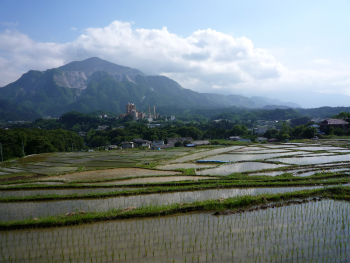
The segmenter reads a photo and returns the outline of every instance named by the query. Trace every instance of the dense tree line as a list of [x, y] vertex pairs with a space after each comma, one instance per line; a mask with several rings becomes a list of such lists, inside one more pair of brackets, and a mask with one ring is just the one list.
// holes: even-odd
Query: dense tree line
[[[101, 118], [96, 115], [92, 115], [75, 112], [69, 112], [64, 114], [58, 119], [39, 119], [33, 122], [19, 125], [22, 127], [13, 127], [7, 130], [0, 130], [0, 143], [2, 143], [3, 153], [4, 159], [23, 156], [23, 147], [26, 154], [31, 154], [47, 152], [79, 150], [84, 148], [84, 143], [89, 147], [96, 147], [110, 145], [110, 144], [119, 145], [123, 142], [139, 138], [152, 141], [154, 140], [181, 137], [191, 137], [195, 140], [208, 139], [227, 139], [231, 136], [239, 136], [246, 139], [254, 140], [259, 136], [251, 130], [256, 126], [257, 116], [250, 112], [250, 116], [246, 115], [246, 119], [236, 117], [232, 120], [222, 119], [218, 121], [211, 120], [186, 122], [178, 120], [172, 122], [166, 121], [162, 118], [156, 121], [162, 126], [154, 128], [149, 128], [146, 120], [135, 122], [131, 116], [120, 119], [114, 118]], [[294, 110], [274, 110], [269, 113], [271, 118], [276, 117], [279, 115], [283, 117], [297, 116], [291, 119], [289, 123], [281, 121], [276, 124], [277, 128], [268, 130], [263, 136], [269, 139], [276, 138], [281, 141], [292, 139], [313, 138], [317, 133], [317, 129], [311, 126], [310, 118], [294, 115]], [[345, 131], [336, 129], [330, 129], [330, 134], [341, 135], [350, 135], [350, 130]], [[334, 117], [348, 118], [350, 114], [344, 112]], [[99, 125], [106, 125], [108, 129], [102, 130], [96, 130]], [[86, 135], [81, 137], [77, 134]]]
[[30, 129], [26, 128], [16, 128], [12, 129], [0, 129], [0, 141], [2, 148], [3, 159], [5, 160], [18, 157], [22, 157], [26, 155], [50, 152], [67, 151], [80, 150], [84, 148], [84, 144], [83, 139], [74, 132], [60, 129], [56, 130]]
[[94, 147], [112, 144], [119, 144], [125, 141], [131, 141], [135, 138], [140, 138], [151, 141], [161, 139], [181, 137], [190, 137], [195, 140], [208, 139], [228, 139], [229, 136], [240, 136], [244, 138], [252, 138], [251, 133], [245, 125], [234, 124], [227, 121], [220, 121], [222, 122], [190, 123], [175, 123], [172, 125], [166, 125], [162, 127], [148, 128], [145, 124], [133, 122], [124, 123], [123, 128], [117, 128], [101, 131], [91, 130], [86, 136], [85, 141], [89, 146]]
[[313, 138], [318, 134], [316, 128], [309, 125], [308, 124], [291, 127], [285, 123], [283, 123], [281, 129], [269, 129], [269, 130], [265, 132], [264, 137], [268, 138], [269, 139], [275, 138], [279, 140], [279, 141], [283, 141], [291, 139], [309, 139]]

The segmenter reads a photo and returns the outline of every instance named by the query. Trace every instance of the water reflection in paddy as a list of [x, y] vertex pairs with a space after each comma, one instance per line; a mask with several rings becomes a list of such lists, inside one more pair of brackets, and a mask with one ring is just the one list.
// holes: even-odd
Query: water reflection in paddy
[[228, 153], [243, 154], [256, 154], [273, 153], [291, 152], [293, 151], [290, 151], [295, 149], [270, 149], [258, 148], [260, 149], [251, 150], [241, 151], [237, 150], [237, 151], [230, 152]]
[[270, 194], [290, 192], [306, 189], [311, 189], [320, 188], [322, 187], [288, 187], [284, 188], [267, 188], [227, 189], [217, 189], [201, 191], [168, 193], [162, 194], [154, 194], [137, 196], [117, 197], [113, 198], [95, 199], [69, 200], [45, 202], [29, 202], [7, 203], [0, 203], [0, 209], [2, 212], [0, 215], [0, 220], [5, 221], [44, 216], [62, 214], [69, 212], [80, 211], [106, 211], [110, 209], [121, 209], [133, 206], [138, 207], [152, 205], [163, 205], [176, 203], [200, 201], [213, 199], [233, 197], [247, 195]]
[[288, 165], [278, 164], [265, 163], [257, 162], [243, 162], [245, 163], [240, 163], [228, 164], [222, 165], [216, 168], [208, 169], [200, 171], [196, 171], [197, 176], [198, 175], [229, 175], [233, 173], [239, 173], [249, 171], [256, 171], [266, 169], [271, 169], [283, 167]]
[[197, 160], [201, 158], [203, 158], [214, 155], [223, 153], [228, 152], [242, 148], [244, 147], [242, 146], [232, 146], [228, 147], [220, 148], [217, 149], [200, 152], [192, 154], [185, 156], [172, 160], [168, 161], [167, 164], [172, 163], [180, 163]]
[[344, 161], [349, 162], [350, 160], [350, 154], [346, 154], [348, 155], [344, 155], [324, 156], [307, 157], [297, 158], [281, 158], [271, 159], [271, 161], [282, 162], [282, 163], [293, 164], [301, 165], [318, 164], [322, 164], [334, 162], [340, 162]]
[[350, 168], [343, 168], [339, 169], [314, 169], [310, 171], [309, 169], [300, 169], [296, 170], [280, 171], [271, 172], [261, 173], [252, 173], [248, 175], [255, 176], [277, 176], [286, 173], [290, 173], [297, 177], [303, 177], [312, 175], [318, 173], [328, 173], [335, 172], [350, 171]]
[[264, 145], [264, 147], [271, 148], [294, 148], [297, 146], [293, 144], [282, 144], [280, 145]]
[[158, 169], [163, 170], [167, 170], [184, 169], [189, 169], [194, 168], [192, 169], [208, 168], [212, 168], [217, 166], [217, 164], [206, 164], [188, 163], [177, 163], [173, 164], [169, 164], [156, 167]]
[[[212, 156], [209, 157], [210, 160], [222, 161], [233, 162], [244, 161], [261, 160], [266, 159], [283, 156], [291, 156], [295, 155], [306, 154], [306, 152], [288, 152], [284, 153], [264, 154], [223, 154]], [[208, 160], [207, 158], [205, 159], [201, 159], [204, 160]]]
[[325, 146], [313, 147], [308, 146], [304, 147], [298, 147], [298, 150], [315, 151], [327, 151], [340, 150], [344, 150], [344, 148], [336, 147], [323, 147]]

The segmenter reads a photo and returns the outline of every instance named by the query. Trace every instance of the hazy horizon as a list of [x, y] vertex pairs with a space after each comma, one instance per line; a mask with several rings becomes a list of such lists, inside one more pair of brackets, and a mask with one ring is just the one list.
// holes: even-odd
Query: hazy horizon
[[302, 1], [284, 2], [268, 0], [264, 1], [253, 0], [248, 2], [224, 1], [180, 1], [163, 3], [158, 1], [68, 1], [49, 2], [41, 0], [35, 2], [3, 0], [0, 14], [0, 88], [14, 81], [29, 70], [44, 70], [61, 66], [70, 62], [82, 60], [92, 57], [98, 57], [117, 64], [138, 69], [148, 75], [163, 75], [173, 79], [185, 88], [199, 92], [242, 95], [248, 97], [261, 96], [299, 104], [302, 108], [312, 108], [324, 106], [350, 106], [350, 27], [350, 3], [346, 1]]

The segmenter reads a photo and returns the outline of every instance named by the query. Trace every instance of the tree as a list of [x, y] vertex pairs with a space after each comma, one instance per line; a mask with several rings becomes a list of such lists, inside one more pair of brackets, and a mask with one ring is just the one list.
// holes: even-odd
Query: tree
[[267, 139], [276, 138], [278, 136], [279, 132], [277, 129], [271, 129], [267, 130], [264, 134], [264, 137], [269, 138]]
[[188, 144], [191, 144], [191, 141], [187, 140], [184, 140], [183, 143], [184, 146]]
[[178, 141], [176, 142], [175, 142], [174, 146], [177, 147], [182, 147], [183, 145], [182, 141]]
[[332, 116], [332, 118], [341, 119], [345, 119], [350, 118], [350, 112], [342, 112], [336, 115]]
[[281, 141], [285, 141], [289, 139], [290, 138], [289, 134], [279, 134], [278, 139]]
[[306, 127], [303, 132], [302, 135], [303, 138], [305, 138], [309, 139], [314, 138], [317, 133], [317, 129], [314, 127]]
[[295, 139], [300, 139], [304, 137], [304, 134], [303, 134], [305, 130], [305, 127], [302, 125], [298, 126], [294, 127], [294, 128], [291, 133], [291, 134], [294, 140]]
[[311, 120], [311, 118], [306, 116], [302, 117], [293, 119], [291, 119], [291, 122], [292, 126], [304, 125], [310, 122]]
[[199, 129], [191, 126], [192, 127], [181, 127], [175, 132], [183, 137], [192, 137], [193, 139], [197, 139], [201, 137], [202, 133]]
[[232, 129], [230, 131], [229, 129], [228, 135], [231, 136], [244, 136], [248, 135], [249, 132], [246, 126], [242, 125], [234, 125]]

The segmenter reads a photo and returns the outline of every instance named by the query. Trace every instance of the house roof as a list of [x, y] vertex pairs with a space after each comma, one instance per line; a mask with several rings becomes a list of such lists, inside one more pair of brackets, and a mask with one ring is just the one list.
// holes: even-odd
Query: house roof
[[145, 140], [146, 139], [137, 138], [132, 140], [134, 141], [133, 142], [137, 144], [147, 143], [151, 144], [151, 141]]
[[207, 145], [211, 143], [207, 140], [196, 140], [198, 141], [194, 141], [193, 143], [199, 146], [200, 145]]
[[350, 124], [342, 119], [326, 119], [320, 123], [323, 125], [345, 125]]

